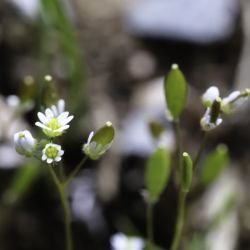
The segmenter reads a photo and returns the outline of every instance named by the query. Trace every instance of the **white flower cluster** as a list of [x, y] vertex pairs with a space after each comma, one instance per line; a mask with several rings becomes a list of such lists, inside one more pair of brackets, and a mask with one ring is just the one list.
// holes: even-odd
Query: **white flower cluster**
[[[60, 145], [53, 143], [54, 138], [63, 134], [63, 132], [69, 128], [69, 122], [73, 119], [73, 115], [69, 115], [69, 112], [65, 111], [65, 103], [62, 99], [57, 102], [57, 105], [53, 105], [49, 108], [45, 109], [45, 113], [39, 112], [37, 114], [39, 121], [34, 124], [41, 128], [43, 132], [48, 138], [48, 142], [44, 145], [44, 143], [38, 143], [36, 139], [34, 139], [30, 132], [26, 130], [25, 131], [17, 132], [14, 136], [14, 140], [16, 151], [20, 154], [30, 157], [33, 156], [41, 158], [42, 161], [46, 161], [48, 164], [52, 164], [61, 161], [64, 152]], [[111, 122], [107, 122], [104, 126], [95, 132], [91, 132], [89, 136], [88, 141], [83, 146], [83, 151], [90, 159], [95, 160], [99, 159], [110, 147], [113, 141], [114, 136], [115, 132]]]
[[[56, 105], [52, 105], [51, 107], [46, 109], [44, 113], [40, 112], [37, 114], [40, 121], [36, 122], [35, 125], [43, 129], [44, 134], [52, 140], [54, 137], [62, 135], [65, 130], [69, 128], [68, 123], [73, 119], [73, 115], [69, 116], [69, 112], [65, 111], [65, 104], [64, 100], [60, 99]], [[38, 146], [37, 140], [33, 138], [33, 137], [29, 131], [25, 130], [20, 132], [15, 133], [14, 138], [14, 142], [16, 151], [20, 154], [29, 157], [36, 155], [36, 150]], [[54, 162], [59, 162], [62, 158], [64, 151], [62, 150], [60, 145], [50, 142], [43, 147], [42, 152], [41, 161], [46, 161], [48, 164], [52, 164]]]
[[205, 113], [200, 122], [201, 126], [204, 131], [208, 131], [213, 129], [220, 125], [222, 122], [222, 118], [220, 117], [221, 113], [228, 114], [226, 115], [231, 114], [235, 112], [240, 106], [246, 102], [250, 93], [250, 89], [246, 89], [242, 92], [238, 91], [234, 91], [228, 96], [224, 98], [221, 98], [220, 95], [219, 89], [215, 86], [210, 86], [202, 96], [202, 101], [203, 105], [207, 108]]

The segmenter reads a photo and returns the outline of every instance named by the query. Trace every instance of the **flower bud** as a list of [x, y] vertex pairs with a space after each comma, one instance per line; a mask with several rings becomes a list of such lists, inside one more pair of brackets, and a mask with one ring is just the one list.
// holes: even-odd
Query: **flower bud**
[[83, 151], [89, 158], [93, 160], [97, 160], [109, 149], [112, 144], [114, 138], [115, 132], [111, 122], [106, 122], [106, 124], [96, 132], [94, 134], [93, 130], [89, 135], [87, 143], [86, 142], [83, 146]]
[[30, 132], [27, 130], [23, 130], [25, 131], [21, 131], [14, 134], [14, 140], [15, 148], [18, 154], [25, 155], [25, 156], [30, 157], [32, 156], [36, 148], [37, 144], [36, 139], [34, 139]]
[[182, 158], [182, 173], [181, 184], [181, 188], [183, 192], [188, 192], [190, 189], [192, 183], [193, 169], [193, 165], [192, 160], [188, 153], [184, 152]]
[[211, 86], [211, 88], [210, 86], [202, 96], [202, 102], [205, 107], [211, 107], [213, 103], [216, 99], [217, 98], [219, 97], [219, 89], [215, 86]]

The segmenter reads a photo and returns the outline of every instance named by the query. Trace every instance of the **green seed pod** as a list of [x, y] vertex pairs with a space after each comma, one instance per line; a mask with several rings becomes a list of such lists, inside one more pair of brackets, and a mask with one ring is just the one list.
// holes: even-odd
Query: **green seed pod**
[[145, 183], [149, 201], [153, 203], [157, 201], [158, 200], [160, 195], [163, 191], [166, 186], [167, 185], [170, 174], [170, 156], [169, 152], [167, 152], [165, 148], [159, 147], [152, 154], [149, 158], [146, 165], [145, 174]]
[[181, 177], [182, 175], [181, 182], [181, 188], [183, 192], [188, 192], [190, 189], [192, 183], [193, 169], [193, 165], [192, 160], [188, 153], [184, 152], [183, 154], [182, 161], [182, 170]]
[[165, 96], [167, 107], [171, 115], [173, 120], [178, 120], [184, 108], [185, 103], [186, 101], [187, 89], [186, 82], [185, 78], [183, 74], [180, 70], [177, 64], [173, 64], [170, 71], [169, 72], [165, 78], [164, 82], [164, 86]]

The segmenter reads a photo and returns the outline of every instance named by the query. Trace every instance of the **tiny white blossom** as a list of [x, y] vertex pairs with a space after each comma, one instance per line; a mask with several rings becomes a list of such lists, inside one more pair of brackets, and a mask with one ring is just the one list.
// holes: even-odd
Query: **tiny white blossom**
[[127, 235], [121, 233], [117, 233], [111, 237], [111, 244], [113, 249], [116, 250], [126, 250], [130, 249], [137, 250], [142, 250], [144, 246], [144, 240], [138, 237], [133, 237], [125, 236]]
[[212, 103], [216, 100], [215, 99], [219, 97], [220, 93], [219, 94], [219, 89], [215, 86], [211, 86], [211, 88], [210, 86], [202, 96], [202, 102], [205, 107], [211, 107]]
[[222, 99], [221, 108], [222, 112], [226, 114], [230, 114], [236, 111], [242, 104], [246, 102], [250, 93], [250, 90], [248, 89], [245, 90], [241, 92], [240, 91], [236, 91], [232, 92], [229, 96]]
[[62, 156], [64, 153], [64, 151], [62, 150], [60, 145], [52, 143], [48, 143], [42, 151], [42, 160], [48, 162], [46, 163], [50, 164], [54, 162], [58, 162], [61, 161], [62, 157]]
[[203, 117], [201, 118], [200, 123], [201, 126], [204, 131], [209, 131], [217, 127], [222, 123], [222, 119], [219, 117], [217, 118], [215, 122], [211, 122], [211, 108], [207, 108], [207, 109]]
[[64, 108], [65, 104], [63, 100], [59, 100], [57, 106], [54, 105], [50, 107], [52, 108], [46, 108], [45, 113], [39, 112], [37, 114], [40, 121], [36, 122], [35, 125], [42, 128], [44, 133], [49, 137], [54, 138], [52, 137], [60, 136], [65, 130], [69, 128], [69, 127], [68, 123], [73, 119], [73, 115], [69, 116], [69, 112], [65, 111], [64, 112]]
[[34, 153], [36, 146], [36, 141], [28, 130], [23, 130], [25, 131], [21, 131], [14, 134], [14, 142], [16, 151], [20, 154], [29, 157]]

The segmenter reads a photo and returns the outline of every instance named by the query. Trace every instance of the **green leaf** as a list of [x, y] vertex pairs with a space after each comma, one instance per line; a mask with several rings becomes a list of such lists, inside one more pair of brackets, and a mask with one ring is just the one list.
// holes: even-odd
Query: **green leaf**
[[187, 242], [186, 249], [189, 250], [207, 250], [206, 242], [205, 240], [205, 236], [202, 234], [196, 234]]
[[184, 152], [183, 154], [182, 161], [182, 178], [181, 187], [183, 192], [188, 192], [190, 188], [192, 183], [193, 169], [193, 165], [192, 160], [188, 153]]
[[77, 111], [82, 113], [83, 109], [86, 110], [85, 104], [87, 98], [86, 91], [86, 81], [85, 72], [86, 66], [85, 66], [83, 53], [81, 52], [75, 29], [67, 13], [67, 9], [63, 1], [59, 0], [40, 0], [40, 25], [41, 31], [42, 49], [44, 60], [47, 63], [46, 68], [47, 73], [53, 68], [51, 57], [52, 58], [54, 52], [50, 49], [56, 46], [57, 50], [55, 53], [60, 53], [60, 60], [64, 66], [63, 70], [68, 79], [69, 85], [69, 93], [73, 107], [73, 109], [78, 109]]
[[148, 195], [149, 201], [154, 202], [157, 200], [164, 189], [168, 181], [170, 173], [170, 154], [165, 150], [167, 149], [161, 148], [159, 147], [150, 157], [147, 162], [145, 174], [145, 180], [146, 188]]
[[169, 110], [174, 120], [178, 120], [184, 108], [185, 103], [186, 101], [187, 89], [185, 77], [179, 69], [177, 64], [173, 64], [171, 69], [170, 71], [165, 78], [164, 83], [165, 96], [168, 110]]
[[20, 167], [15, 174], [11, 182], [9, 187], [5, 192], [3, 196], [3, 199], [6, 204], [12, 204], [19, 201], [20, 200], [28, 193], [31, 187], [35, 181], [39, 176], [41, 172], [41, 170], [40, 166], [36, 166], [34, 162], [24, 167]]
[[227, 147], [225, 145], [221, 144], [222, 145], [218, 145], [216, 149], [209, 154], [205, 160], [202, 168], [201, 177], [201, 182], [203, 185], [207, 185], [209, 184], [217, 178], [228, 163], [229, 160], [228, 151]]

